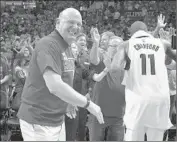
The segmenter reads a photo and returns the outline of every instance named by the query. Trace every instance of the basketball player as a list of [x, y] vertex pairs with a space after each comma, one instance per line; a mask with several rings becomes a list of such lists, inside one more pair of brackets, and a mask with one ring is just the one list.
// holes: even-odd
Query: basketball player
[[143, 22], [137, 21], [131, 25], [130, 31], [132, 36], [131, 36], [130, 40], [123, 42], [118, 49], [117, 53], [114, 57], [111, 68], [116, 70], [122, 67], [120, 66], [129, 60], [130, 65], [128, 70], [125, 75], [123, 83], [126, 87], [125, 86], [126, 109], [125, 111], [124, 122], [126, 126], [126, 130], [125, 141], [143, 141], [145, 132], [147, 135], [147, 141], [162, 141], [163, 137], [164, 131], [172, 126], [169, 118], [170, 102], [168, 81], [167, 72], [165, 64], [165, 53], [174, 60], [176, 60], [176, 53], [172, 51], [170, 43], [168, 43], [164, 40], [156, 39], [151, 35], [147, 31], [147, 26]]

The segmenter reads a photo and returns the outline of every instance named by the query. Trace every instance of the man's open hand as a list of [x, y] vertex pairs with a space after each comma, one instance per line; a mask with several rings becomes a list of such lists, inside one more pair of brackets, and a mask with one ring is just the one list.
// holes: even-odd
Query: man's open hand
[[78, 109], [77, 107], [70, 105], [68, 105], [67, 110], [67, 111], [66, 115], [71, 119], [72, 119], [76, 118]]
[[89, 107], [87, 109], [91, 114], [95, 116], [100, 124], [103, 124], [104, 122], [103, 115], [101, 111], [101, 109], [98, 105], [94, 104], [91, 100]]

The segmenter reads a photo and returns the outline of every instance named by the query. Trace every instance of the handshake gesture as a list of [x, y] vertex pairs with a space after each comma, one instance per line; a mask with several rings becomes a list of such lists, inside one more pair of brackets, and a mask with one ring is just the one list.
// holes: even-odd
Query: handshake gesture
[[[97, 105], [91, 101], [90, 104], [87, 109], [91, 114], [95, 116], [100, 124], [103, 124], [104, 122], [103, 115], [101, 111], [101, 108]], [[76, 117], [78, 109], [76, 106], [69, 105], [67, 109], [67, 114], [66, 115], [71, 119], [77, 118]]]

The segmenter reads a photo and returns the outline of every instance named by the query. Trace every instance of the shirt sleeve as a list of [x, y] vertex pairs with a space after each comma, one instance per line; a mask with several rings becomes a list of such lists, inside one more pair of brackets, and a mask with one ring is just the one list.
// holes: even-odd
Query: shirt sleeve
[[41, 50], [37, 52], [37, 63], [42, 74], [44, 73], [47, 68], [52, 70], [58, 74], [61, 75], [61, 54], [57, 51], [59, 50], [55, 51], [56, 48], [52, 47], [55, 45], [49, 44], [45, 44], [47, 43], [43, 44], [41, 44], [37, 46], [42, 46]]

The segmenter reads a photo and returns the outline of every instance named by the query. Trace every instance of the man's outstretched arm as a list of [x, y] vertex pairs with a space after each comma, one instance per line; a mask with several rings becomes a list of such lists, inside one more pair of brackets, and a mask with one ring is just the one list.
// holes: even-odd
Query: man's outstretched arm
[[[80, 94], [62, 80], [60, 75], [54, 72], [52, 69], [48, 68], [49, 69], [46, 69], [43, 75], [43, 77], [45, 81], [46, 85], [49, 90], [51, 94], [55, 95], [64, 101], [74, 106], [84, 107], [87, 103], [87, 98], [84, 96]], [[104, 121], [102, 113], [100, 107], [95, 104], [91, 101], [87, 108], [88, 111], [96, 117], [100, 124], [104, 123]]]

